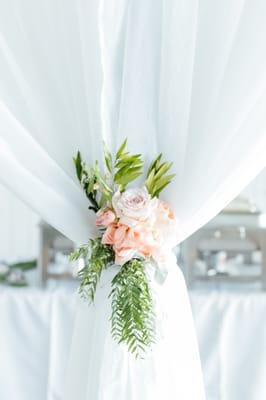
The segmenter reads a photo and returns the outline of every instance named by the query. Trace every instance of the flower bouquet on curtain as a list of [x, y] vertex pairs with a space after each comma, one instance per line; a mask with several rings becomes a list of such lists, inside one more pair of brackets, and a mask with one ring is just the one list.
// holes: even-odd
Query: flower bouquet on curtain
[[159, 199], [160, 194], [173, 178], [175, 174], [168, 174], [172, 163], [162, 161], [162, 153], [157, 157], [148, 168], [142, 187], [131, 187], [130, 184], [144, 174], [144, 164], [140, 154], [131, 154], [126, 150], [127, 141], [126, 139], [113, 157], [105, 145], [104, 152], [104, 171], [101, 170], [97, 161], [92, 167], [85, 164], [79, 151], [74, 159], [77, 176], [90, 204], [88, 208], [96, 213], [95, 222], [98, 228], [99, 236], [90, 240], [71, 254], [72, 262], [81, 258], [85, 261], [84, 267], [79, 271], [81, 296], [90, 303], [94, 301], [96, 290], [103, 271], [113, 264], [120, 266], [119, 271], [112, 280], [110, 296], [112, 311], [110, 316], [112, 335], [114, 339], [120, 343], [125, 343], [129, 351], [137, 357], [141, 356], [155, 341], [156, 333], [152, 295], [146, 270], [147, 265], [152, 265], [157, 274], [163, 280], [165, 276], [167, 263], [174, 257], [173, 250], [178, 241], [178, 226], [176, 218], [166, 202]]

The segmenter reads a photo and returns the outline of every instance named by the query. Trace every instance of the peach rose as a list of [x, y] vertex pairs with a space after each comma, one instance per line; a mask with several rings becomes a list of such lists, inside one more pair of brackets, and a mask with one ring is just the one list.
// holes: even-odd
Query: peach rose
[[135, 256], [149, 257], [152, 253], [156, 244], [153, 238], [152, 232], [143, 225], [142, 228], [139, 223], [137, 230], [124, 225], [119, 225], [115, 232], [114, 237], [114, 249], [116, 256], [116, 263], [122, 265], [130, 259]]
[[124, 247], [124, 243], [127, 237], [128, 233], [128, 229], [129, 229], [127, 226], [120, 224], [117, 227], [117, 228], [114, 235], [114, 243], [115, 247], [119, 248]]
[[106, 227], [115, 221], [115, 217], [116, 219], [114, 212], [110, 209], [103, 210], [101, 209], [97, 212], [96, 217], [96, 225], [99, 226], [104, 226]]
[[158, 209], [160, 210], [161, 214], [165, 216], [165, 218], [167, 218], [173, 220], [175, 219], [175, 216], [173, 212], [170, 208], [168, 204], [164, 201], [160, 200], [158, 203]]
[[122, 266], [124, 264], [135, 256], [136, 256], [136, 251], [135, 249], [127, 248], [123, 248], [119, 249], [115, 249], [115, 263]]
[[116, 224], [110, 224], [107, 228], [102, 237], [102, 243], [108, 245], [114, 245], [115, 241], [115, 236], [116, 228], [117, 230]]
[[173, 249], [177, 245], [179, 237], [179, 229], [178, 222], [176, 219], [174, 214], [167, 203], [159, 200], [158, 205], [156, 212], [155, 231], [155, 236], [158, 243], [158, 247], [160, 247], [160, 251], [165, 252], [165, 249]]

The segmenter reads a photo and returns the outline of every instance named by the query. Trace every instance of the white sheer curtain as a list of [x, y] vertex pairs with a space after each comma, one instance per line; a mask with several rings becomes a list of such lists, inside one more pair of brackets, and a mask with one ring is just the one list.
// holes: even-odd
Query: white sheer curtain
[[100, 157], [102, 137], [114, 148], [127, 135], [132, 150], [142, 152], [148, 160], [161, 150], [167, 159], [173, 160], [177, 176], [166, 196], [173, 205], [182, 225], [183, 239], [209, 220], [237, 195], [264, 168], [266, 157], [266, 56], [265, 47], [266, 27], [266, 4], [264, 0], [121, 0], [47, 0], [41, 3], [34, 0], [0, 0], [0, 180], [43, 216], [46, 220], [75, 241], [86, 241], [93, 230], [86, 203], [75, 180], [71, 157], [80, 148], [88, 161]]

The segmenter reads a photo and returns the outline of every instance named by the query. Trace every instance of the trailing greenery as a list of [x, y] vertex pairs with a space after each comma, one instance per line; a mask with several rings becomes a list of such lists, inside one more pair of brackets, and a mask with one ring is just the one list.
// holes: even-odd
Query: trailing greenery
[[[112, 337], [119, 343], [125, 343], [128, 347], [129, 351], [138, 358], [145, 352], [146, 348], [150, 346], [155, 341], [153, 304], [148, 281], [145, 272], [145, 261], [140, 259], [132, 259], [123, 265], [112, 281], [112, 289], [110, 295], [112, 303], [112, 313], [110, 317], [112, 329]], [[80, 279], [80, 287], [79, 292], [82, 298], [92, 304], [95, 299], [95, 295], [103, 270], [107, 268], [110, 264], [114, 263], [114, 253], [111, 246], [101, 244], [101, 237], [93, 240], [91, 239], [88, 244], [80, 247], [70, 255], [70, 261], [76, 261], [82, 258], [85, 262], [85, 266], [79, 271], [78, 275]]]
[[159, 197], [161, 192], [172, 180], [175, 176], [175, 174], [166, 175], [171, 168], [174, 163], [168, 162], [161, 162], [162, 154], [159, 154], [151, 164], [148, 170], [146, 179], [145, 184], [146, 187], [152, 198], [153, 197]]
[[109, 264], [114, 262], [114, 254], [113, 250], [110, 246], [101, 244], [101, 238], [96, 239], [91, 239], [87, 245], [82, 246], [73, 252], [70, 256], [70, 260], [75, 261], [81, 258], [84, 259], [85, 265], [79, 272], [78, 275], [80, 279], [80, 285], [79, 292], [81, 295], [81, 297], [88, 301], [90, 304], [94, 302], [97, 286], [103, 271]]
[[123, 265], [118, 273], [112, 280], [112, 290], [110, 294], [112, 302], [112, 313], [111, 317], [112, 333], [113, 338], [120, 343], [125, 343], [128, 347], [129, 351], [134, 354], [137, 358], [141, 356], [150, 345], [155, 342], [153, 304], [148, 281], [145, 272], [145, 261], [140, 259], [132, 259]]

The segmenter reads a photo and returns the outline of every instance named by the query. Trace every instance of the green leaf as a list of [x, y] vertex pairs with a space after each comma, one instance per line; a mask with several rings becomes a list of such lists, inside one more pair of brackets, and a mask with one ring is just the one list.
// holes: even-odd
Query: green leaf
[[152, 197], [158, 197], [160, 193], [171, 181], [175, 174], [170, 175], [166, 176], [165, 174], [169, 171], [173, 164], [168, 162], [161, 162], [162, 157], [161, 153], [151, 164], [148, 170], [147, 176], [146, 180], [145, 185], [148, 191]]
[[149, 168], [147, 174], [147, 178], [150, 173], [152, 169], [154, 169], [158, 161], [160, 162], [160, 161], [162, 157], [162, 153], [160, 153], [151, 164]]
[[155, 179], [158, 180], [160, 178], [169, 171], [173, 164], [174, 163], [163, 163], [159, 168], [155, 175]]
[[121, 177], [122, 178], [126, 176], [127, 175], [131, 175], [137, 172], [141, 172], [141, 167], [137, 166], [138, 167], [131, 167], [127, 165], [122, 168], [116, 173], [114, 178], [117, 183]]
[[149, 193], [152, 187], [153, 180], [155, 175], [155, 171], [156, 170], [152, 169], [146, 181], [146, 187]]
[[105, 143], [104, 144], [104, 154], [105, 164], [107, 168], [107, 170], [111, 173], [112, 173], [113, 167], [112, 155], [108, 148], [107, 147]]
[[129, 154], [123, 157], [119, 158], [119, 160], [115, 165], [116, 168], [119, 169], [125, 166], [125, 165], [134, 164], [138, 165], [142, 165], [143, 163], [141, 159], [141, 155], [138, 154], [134, 155], [129, 155]]
[[24, 271], [33, 269], [37, 267], [37, 260], [31, 260], [33, 261], [28, 261], [15, 263], [8, 265], [11, 267], [9, 268], [14, 268], [24, 270]]
[[73, 158], [74, 164], [75, 164], [76, 174], [79, 180], [80, 181], [81, 181], [82, 171], [82, 160], [80, 151], [78, 151], [76, 157]]
[[125, 151], [127, 143], [127, 140], [125, 140], [120, 147], [116, 155], [114, 182], [121, 188], [119, 189], [123, 191], [129, 183], [133, 181], [142, 175], [143, 163], [141, 158], [141, 154], [131, 154]]
[[125, 186], [136, 179], [142, 175], [142, 171], [140, 172], [138, 172], [126, 174], [123, 176], [118, 179], [120, 180], [117, 180], [117, 183], [123, 186]]
[[173, 175], [168, 175], [159, 179], [154, 186], [154, 190], [157, 191], [169, 184], [171, 181], [175, 176], [175, 174], [171, 174]]
[[116, 154], [116, 160], [120, 158], [124, 152], [127, 145], [127, 137], [121, 145]]

